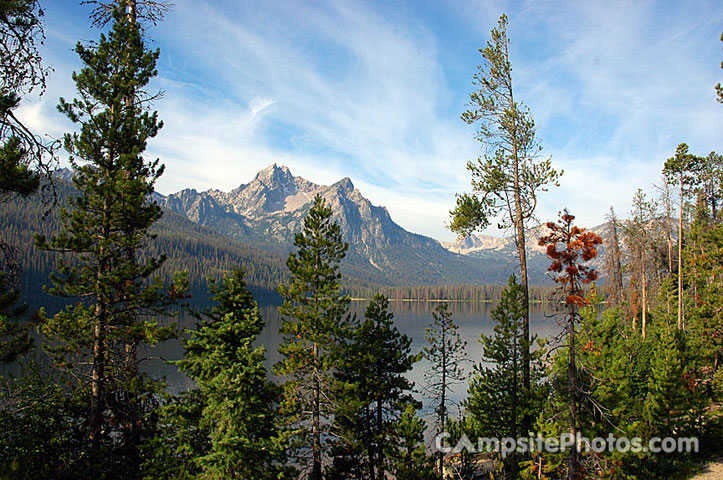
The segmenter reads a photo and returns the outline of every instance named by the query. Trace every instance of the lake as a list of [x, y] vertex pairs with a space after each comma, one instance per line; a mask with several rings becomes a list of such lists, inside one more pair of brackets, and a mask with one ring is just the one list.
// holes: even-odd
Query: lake
[[[493, 334], [494, 325], [489, 313], [497, 303], [460, 303], [452, 302], [450, 308], [463, 340], [467, 342], [466, 354], [472, 362], [479, 362], [483, 350], [478, 340], [481, 333]], [[409, 302], [395, 301], [390, 303], [390, 308], [395, 317], [396, 327], [403, 333], [411, 337], [413, 353], [421, 352], [426, 344], [424, 336], [426, 328], [432, 320], [432, 313], [438, 302]], [[145, 370], [157, 377], [165, 377], [171, 390], [175, 392], [182, 391], [193, 387], [193, 382], [173, 366], [164, 361], [182, 359], [183, 348], [179, 340], [172, 340], [163, 343], [145, 352], [152, 357], [146, 364]], [[260, 309], [267, 326], [258, 338], [258, 343], [266, 348], [266, 361], [269, 368], [280, 359], [277, 348], [282, 339], [278, 332], [281, 322], [278, 312], [278, 303], [269, 302], [260, 305]], [[533, 304], [531, 308], [531, 331], [538, 336], [552, 338], [561, 331], [556, 318], [548, 316], [552, 310], [552, 304]], [[409, 374], [409, 378], [415, 383], [416, 397], [421, 400], [420, 388], [424, 383], [424, 374], [428, 367], [426, 360], [420, 360]], [[454, 386], [451, 400], [458, 405], [466, 396], [466, 383]], [[362, 318], [368, 301], [351, 301], [351, 312]], [[183, 315], [174, 320], [183, 328], [193, 328], [196, 320], [188, 315]], [[469, 374], [472, 370], [472, 363], [466, 365], [465, 371]]]

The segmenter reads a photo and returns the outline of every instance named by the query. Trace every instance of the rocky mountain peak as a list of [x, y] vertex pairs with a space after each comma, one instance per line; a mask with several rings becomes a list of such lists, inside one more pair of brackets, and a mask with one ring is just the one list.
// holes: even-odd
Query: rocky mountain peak
[[354, 185], [349, 177], [345, 177], [333, 185], [332, 188], [335, 188], [339, 193], [348, 194], [354, 191], [355, 189]]
[[53, 174], [53, 177], [62, 179], [68, 181], [68, 182], [72, 181], [74, 174], [73, 170], [70, 169], [66, 167], [60, 167], [53, 171], [52, 176]]
[[293, 184], [294, 178], [288, 167], [284, 166], [280, 167], [275, 163], [259, 171], [250, 185], [256, 182], [258, 182], [271, 189], [275, 189], [286, 185]]

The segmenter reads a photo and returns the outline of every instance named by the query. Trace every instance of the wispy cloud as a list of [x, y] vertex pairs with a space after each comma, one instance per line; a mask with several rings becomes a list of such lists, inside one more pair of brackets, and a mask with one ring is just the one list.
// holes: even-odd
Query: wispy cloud
[[[459, 121], [479, 56], [475, 50], [483, 45], [502, 10], [510, 17], [513, 71], [518, 95], [533, 111], [541, 142], [557, 167], [566, 169], [561, 188], [542, 196], [538, 216], [551, 219], [561, 207], [569, 206], [584, 224], [598, 223], [611, 203], [623, 213], [635, 189], [656, 182], [662, 163], [682, 140], [702, 154], [719, 147], [723, 108], [713, 100], [713, 85], [721, 80], [719, 34], [723, 24], [723, 9], [716, 0], [684, 4], [676, 2], [590, 2], [546, 0], [474, 2], [387, 4], [383, 2], [346, 2], [342, 0], [257, 2], [218, 1], [178, 2], [167, 20], [151, 31], [155, 46], [161, 47], [160, 74], [152, 87], [165, 90], [164, 99], [155, 105], [166, 126], [149, 146], [149, 154], [160, 157], [168, 167], [157, 188], [165, 194], [185, 187], [230, 189], [251, 179], [258, 170], [274, 162], [288, 165], [294, 173], [326, 185], [348, 175], [373, 203], [387, 205], [394, 219], [410, 230], [448, 240], [455, 236], [444, 229], [455, 194], [468, 189], [469, 179], [464, 163], [480, 154], [471, 128]], [[64, 0], [48, 3], [48, 57], [57, 66], [45, 100], [29, 104], [23, 113], [38, 130], [58, 133], [71, 128], [54, 110], [58, 95], [73, 96], [69, 73], [78, 66], [70, 52], [76, 40], [94, 38], [80, 9], [69, 11]]]

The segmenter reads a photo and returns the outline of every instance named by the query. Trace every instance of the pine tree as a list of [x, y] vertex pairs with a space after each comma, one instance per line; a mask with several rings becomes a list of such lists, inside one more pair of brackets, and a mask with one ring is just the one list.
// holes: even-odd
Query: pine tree
[[32, 362], [23, 362], [20, 366], [22, 375], [15, 377], [0, 377], [0, 476], [5, 480], [47, 479], [74, 480], [81, 478], [100, 478], [98, 466], [89, 462], [84, 447], [84, 435], [79, 430], [78, 399], [70, 395], [56, 376], [49, 374], [48, 369]]
[[207, 403], [201, 389], [194, 388], [175, 395], [166, 393], [164, 400], [155, 412], [157, 416], [156, 427], [153, 437], [143, 444], [142, 453], [141, 478], [148, 480], [166, 479], [171, 480], [186, 480], [197, 479], [203, 472], [203, 468], [197, 460], [211, 451], [211, 425], [202, 421], [205, 407]]
[[[48, 177], [53, 163], [53, 155], [57, 145], [53, 142], [46, 142], [27, 128], [13, 113], [18, 108], [23, 96], [37, 90], [44, 91], [47, 69], [43, 67], [38, 47], [44, 40], [42, 18], [44, 14], [37, 0], [6, 0], [0, 3], [0, 46], [2, 58], [0, 62], [0, 202], [4, 202], [14, 195], [26, 197], [37, 191], [42, 176]], [[20, 271], [16, 242], [10, 242], [4, 231], [0, 239], [0, 362], [12, 360], [31, 347], [27, 328], [17, 322], [27, 309], [15, 305], [20, 295], [16, 285]]]
[[304, 222], [303, 232], [295, 234], [294, 246], [298, 249], [289, 255], [287, 264], [292, 276], [290, 284], [279, 285], [279, 292], [285, 300], [278, 310], [282, 316], [281, 334], [285, 337], [278, 350], [284, 358], [275, 366], [275, 372], [288, 378], [284, 386], [282, 409], [288, 420], [294, 454], [301, 467], [308, 470], [308, 479], [321, 480], [327, 448], [324, 439], [330, 434], [331, 418], [337, 405], [333, 397], [335, 381], [331, 372], [336, 364], [341, 339], [346, 337], [346, 316], [350, 299], [341, 293], [341, 278], [339, 264], [346, 254], [349, 245], [343, 242], [339, 225], [331, 219], [332, 212], [321, 196], [317, 195]]
[[703, 193], [706, 205], [706, 210], [710, 218], [710, 223], [715, 224], [720, 223], [720, 211], [723, 200], [723, 155], [717, 153], [713, 151], [708, 156], [701, 160], [700, 179], [700, 185], [699, 190]]
[[664, 328], [657, 339], [650, 366], [651, 370], [648, 382], [648, 393], [645, 399], [643, 417], [647, 423], [649, 436], [668, 436], [677, 431], [678, 422], [673, 411], [680, 415], [684, 408], [686, 398], [683, 380], [684, 367], [678, 340], [674, 332], [669, 328]]
[[[465, 407], [476, 435], [481, 437], [496, 438], [516, 438], [527, 435], [522, 426], [523, 408], [532, 408], [533, 412], [539, 408], [538, 402], [522, 397], [534, 393], [523, 389], [522, 367], [523, 353], [526, 347], [522, 329], [525, 309], [523, 290], [514, 275], [509, 278], [507, 288], [503, 291], [499, 304], [491, 312], [491, 318], [495, 322], [494, 335], [481, 335], [480, 341], [483, 347], [483, 354], [480, 362], [475, 365], [473, 377], [470, 379]], [[532, 375], [534, 385], [540, 380], [540, 359], [543, 351], [539, 349], [532, 353], [533, 361]], [[512, 454], [505, 462], [505, 469], [510, 476], [516, 474], [518, 457]], [[539, 385], [535, 385], [532, 390], [539, 390]]]
[[[64, 145], [74, 170], [73, 180], [78, 196], [69, 200], [71, 210], [61, 209], [62, 232], [49, 241], [38, 235], [36, 242], [40, 248], [62, 253], [50, 293], [62, 297], [81, 297], [87, 299], [46, 320], [42, 332], [53, 341], [48, 348], [53, 354], [55, 365], [70, 370], [80, 379], [90, 378], [88, 437], [95, 448], [104, 442], [122, 449], [126, 457], [122, 464], [128, 474], [133, 475], [140, 463], [138, 447], [142, 441], [143, 417], [155, 401], [153, 395], [158, 386], [136, 368], [128, 370], [128, 352], [141, 344], [152, 344], [173, 335], [173, 328], [161, 328], [155, 317], [184, 294], [184, 281], [181, 276], [169, 291], [155, 275], [165, 258], [139, 257], [138, 252], [148, 243], [150, 226], [161, 216], [161, 209], [151, 198], [155, 182], [164, 170], [158, 160], [146, 162], [142, 155], [148, 140], [154, 137], [162, 126], [155, 112], [148, 111], [147, 104], [153, 98], [142, 90], [155, 74], [159, 52], [146, 49], [137, 23], [126, 14], [127, 1], [119, 0], [114, 7], [112, 28], [98, 42], [88, 46], [78, 43], [76, 50], [84, 65], [82, 71], [73, 74], [79, 96], [70, 103], [61, 97], [58, 109], [81, 128], [79, 132], [64, 135]], [[118, 429], [120, 436], [111, 432]]]
[[5, 272], [0, 272], [0, 363], [13, 361], [20, 355], [30, 350], [33, 344], [28, 327], [18, 321], [22, 318], [27, 311], [27, 305], [19, 304], [20, 291], [11, 287], [6, 280], [7, 277]]
[[[585, 264], [597, 256], [597, 245], [602, 244], [602, 238], [594, 233], [573, 225], [575, 217], [565, 210], [559, 214], [559, 222], [549, 222], [545, 224], [550, 233], [540, 238], [538, 244], [546, 249], [546, 254], [552, 261], [548, 270], [553, 280], [560, 285], [559, 290], [563, 306], [560, 313], [564, 320], [564, 329], [563, 333], [567, 355], [567, 383], [569, 432], [574, 439], [580, 430], [580, 405], [586, 394], [583, 388], [579, 368], [579, 346], [577, 342], [577, 327], [580, 320], [580, 308], [588, 305], [582, 287], [598, 278], [596, 270], [590, 266]], [[577, 480], [581, 475], [580, 452], [575, 444], [570, 450], [567, 474], [567, 480]]]
[[186, 342], [184, 359], [178, 362], [179, 368], [196, 381], [203, 406], [198, 428], [210, 434], [210, 448], [194, 460], [201, 471], [199, 478], [216, 479], [276, 479], [283, 470], [279, 465], [284, 459], [282, 440], [276, 431], [276, 403], [279, 397], [278, 387], [268, 379], [264, 363], [264, 347], [253, 345], [264, 324], [255, 301], [245, 285], [243, 272], [238, 269], [225, 273], [220, 286], [211, 281], [209, 291], [217, 305], [202, 315], [202, 321]]
[[[363, 321], [350, 332], [350, 339], [342, 345], [340, 359], [335, 375], [339, 384], [338, 407], [335, 416], [336, 428], [341, 430], [337, 446], [334, 450], [334, 462], [330, 478], [361, 478], [373, 480], [383, 480], [389, 470], [389, 463], [385, 455], [385, 448], [395, 443], [394, 428], [399, 421], [405, 407], [411, 400], [410, 393], [413, 385], [404, 375], [410, 370], [419, 357], [411, 354], [411, 338], [400, 333], [393, 323], [394, 316], [389, 310], [389, 300], [384, 296], [378, 293], [367, 307]], [[361, 470], [358, 476], [350, 475], [350, 463]]]
[[678, 270], [677, 274], [678, 294], [678, 329], [684, 329], [684, 313], [683, 309], [684, 297], [683, 293], [684, 289], [683, 252], [684, 237], [683, 232], [684, 214], [686, 207], [686, 203], [693, 188], [697, 185], [699, 180], [698, 175], [700, 169], [701, 159], [698, 157], [689, 153], [689, 147], [684, 143], [680, 143], [677, 148], [674, 156], [666, 160], [663, 170], [668, 182], [679, 187], [679, 202], [678, 243]]
[[716, 223], [711, 215], [711, 211], [701, 204], [703, 200], [701, 197], [696, 218], [690, 228], [689, 243], [684, 251], [684, 258], [687, 281], [692, 294], [688, 305], [688, 324], [692, 348], [698, 353], [703, 364], [710, 367], [714, 376], [719, 371], [723, 357], [723, 298], [720, 294], [723, 284], [723, 223]]
[[[424, 348], [423, 355], [430, 365], [425, 374], [425, 383], [424, 390], [425, 394], [431, 401], [435, 414], [436, 435], [444, 432], [449, 414], [449, 395], [452, 391], [453, 386], [462, 382], [466, 379], [463, 365], [467, 360], [465, 349], [467, 344], [462, 340], [457, 326], [454, 322], [452, 314], [449, 310], [447, 303], [441, 303], [433, 310], [433, 320], [426, 329], [425, 338], [427, 344]], [[442, 478], [443, 462], [443, 453], [439, 451], [438, 458], [437, 472], [440, 479]]]
[[425, 451], [424, 434], [426, 426], [424, 421], [416, 415], [416, 408], [413, 403], [409, 403], [404, 408], [401, 416], [394, 429], [395, 444], [389, 447], [387, 455], [390, 460], [391, 472], [394, 478], [398, 480], [431, 480], [439, 477], [435, 474], [433, 465]]
[[[520, 279], [526, 303], [529, 308], [529, 289], [526, 247], [526, 223], [533, 216], [539, 193], [547, 190], [551, 186], [557, 186], [561, 173], [554, 169], [549, 158], [542, 161], [534, 161], [541, 148], [535, 137], [535, 124], [529, 111], [514, 95], [507, 31], [507, 17], [503, 14], [500, 18], [497, 28], [493, 29], [486, 48], [480, 50], [484, 61], [474, 76], [474, 84], [478, 89], [470, 94], [469, 110], [463, 113], [462, 119], [469, 124], [479, 124], [478, 140], [484, 145], [485, 151], [484, 157], [467, 163], [467, 169], [471, 172], [473, 193], [458, 195], [456, 208], [452, 211], [451, 231], [467, 236], [474, 231], [486, 228], [492, 218], [500, 216], [506, 220], [499, 227], [512, 227], [520, 268]], [[525, 350], [523, 364], [523, 383], [526, 390], [530, 389], [530, 352]], [[530, 336], [528, 312], [523, 322], [524, 336], [528, 346]], [[526, 416], [524, 423], [527, 430], [531, 425], [531, 417]]]

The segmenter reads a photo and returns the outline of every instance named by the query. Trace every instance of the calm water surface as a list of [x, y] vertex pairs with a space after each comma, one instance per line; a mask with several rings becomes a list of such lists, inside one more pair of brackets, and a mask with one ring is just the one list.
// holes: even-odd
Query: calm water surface
[[[450, 309], [458, 326], [463, 340], [467, 342], [466, 351], [467, 356], [471, 361], [464, 368], [469, 376], [472, 369], [472, 362], [478, 362], [481, 356], [482, 350], [478, 340], [481, 333], [493, 334], [494, 324], [488, 312], [495, 307], [495, 303], [450, 303]], [[438, 303], [434, 302], [390, 302], [390, 308], [395, 317], [395, 324], [401, 332], [411, 337], [413, 353], [421, 352], [426, 344], [424, 336], [426, 328], [432, 320], [432, 312]], [[147, 371], [157, 377], [165, 377], [170, 389], [177, 392], [193, 387], [193, 381], [166, 362], [181, 359], [183, 355], [183, 348], [179, 340], [170, 340], [146, 352], [149, 358], [145, 365]], [[278, 332], [281, 321], [278, 311], [278, 303], [259, 304], [266, 326], [258, 339], [258, 343], [266, 348], [266, 361], [269, 368], [280, 359], [277, 349], [282, 339]], [[531, 312], [531, 331], [541, 337], [553, 337], [560, 332], [560, 327], [554, 317], [549, 317], [552, 307], [548, 304], [533, 304]], [[428, 367], [426, 360], [420, 360], [409, 374], [409, 378], [415, 383], [416, 397], [422, 399], [420, 391], [424, 383], [424, 374]], [[454, 387], [452, 402], [460, 403], [466, 396], [466, 384], [461, 384]], [[362, 318], [368, 301], [352, 301], [351, 312]], [[196, 320], [186, 314], [175, 320], [181, 328], [194, 328]]]

